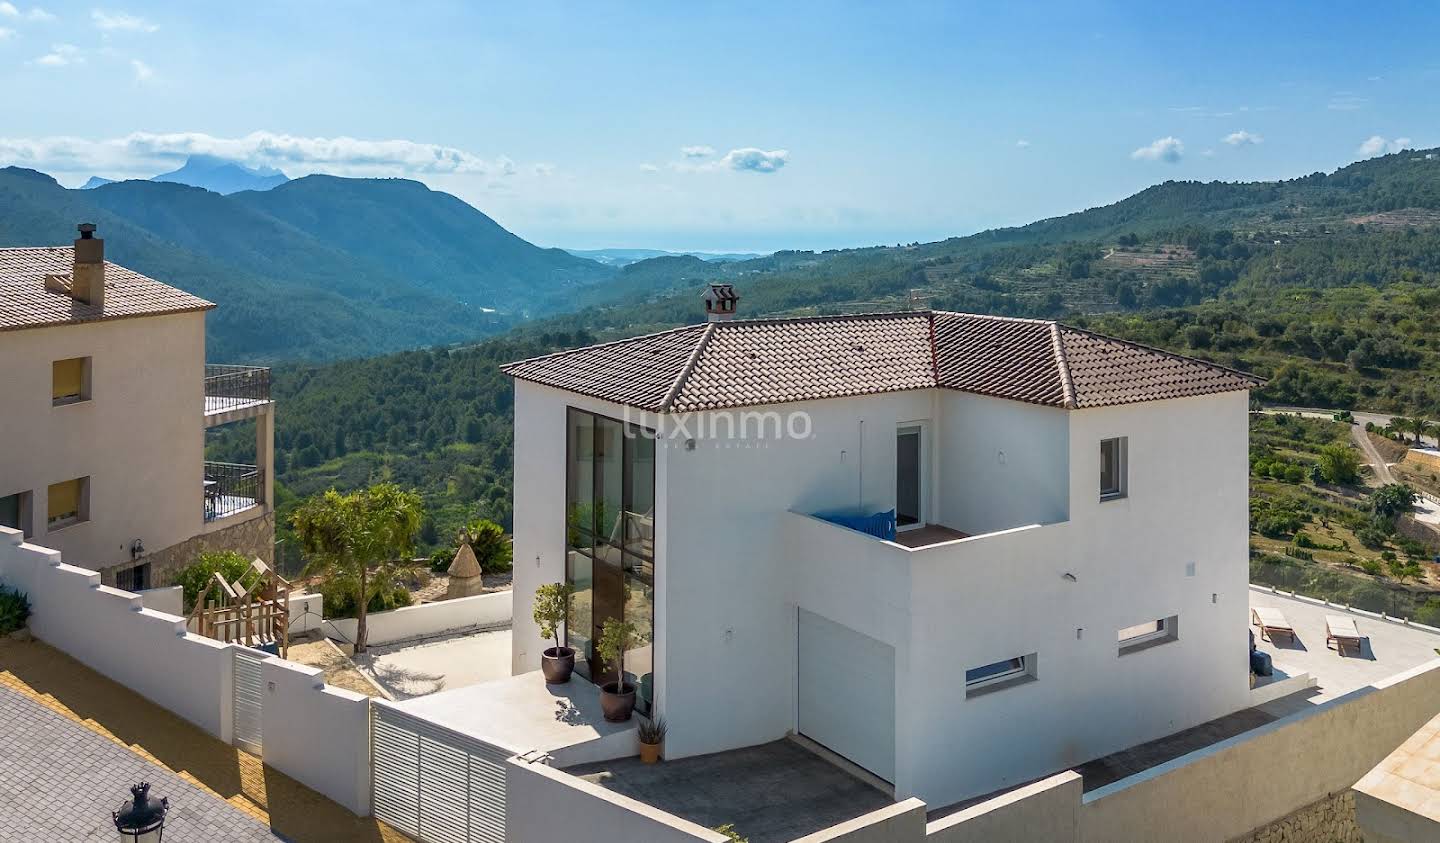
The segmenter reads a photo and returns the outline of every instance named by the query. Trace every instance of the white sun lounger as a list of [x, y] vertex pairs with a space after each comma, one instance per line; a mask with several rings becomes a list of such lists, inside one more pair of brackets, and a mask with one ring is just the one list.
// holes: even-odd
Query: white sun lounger
[[1252, 619], [1254, 624], [1261, 629], [1261, 639], [1273, 641], [1272, 634], [1279, 633], [1289, 637], [1293, 641], [1296, 637], [1293, 628], [1280, 610], [1272, 607], [1252, 607]]
[[1347, 616], [1331, 615], [1326, 615], [1327, 648], [1334, 642], [1337, 653], [1343, 654], [1343, 649], [1346, 644], [1353, 645], [1357, 651], [1361, 649], [1363, 637], [1359, 632], [1353, 619]]

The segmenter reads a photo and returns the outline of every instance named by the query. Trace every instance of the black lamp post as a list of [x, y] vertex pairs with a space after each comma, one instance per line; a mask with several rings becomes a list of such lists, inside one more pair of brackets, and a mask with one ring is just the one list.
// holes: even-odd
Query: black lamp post
[[149, 794], [150, 784], [142, 782], [130, 788], [132, 799], [125, 802], [117, 812], [112, 812], [113, 819], [122, 841], [129, 843], [158, 843], [162, 840], [165, 815], [168, 809], [168, 798], [150, 799]]

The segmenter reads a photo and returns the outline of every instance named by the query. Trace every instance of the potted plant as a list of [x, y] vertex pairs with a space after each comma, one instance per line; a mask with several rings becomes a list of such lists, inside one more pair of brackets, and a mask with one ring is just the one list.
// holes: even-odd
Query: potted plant
[[625, 681], [624, 668], [624, 652], [635, 644], [636, 632], [633, 622], [611, 617], [604, 622], [596, 649], [606, 667], [615, 669], [615, 680], [601, 685], [601, 704], [604, 717], [609, 722], [622, 722], [630, 719], [635, 703], [635, 686]]
[[575, 665], [575, 649], [562, 645], [559, 635], [560, 624], [567, 619], [573, 588], [565, 583], [556, 582], [542, 585], [536, 589], [532, 612], [532, 617], [539, 627], [543, 638], [553, 639], [556, 646], [543, 650], [542, 655], [542, 670], [547, 684], [563, 684], [569, 681]]
[[650, 719], [642, 721], [637, 730], [639, 739], [640, 759], [643, 763], [652, 764], [658, 761], [667, 730], [667, 722], [661, 717], [655, 717]]

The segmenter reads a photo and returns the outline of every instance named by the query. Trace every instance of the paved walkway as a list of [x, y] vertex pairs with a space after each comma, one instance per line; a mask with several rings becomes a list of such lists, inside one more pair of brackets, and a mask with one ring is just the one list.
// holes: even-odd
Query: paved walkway
[[[222, 805], [226, 805], [286, 841], [358, 841], [362, 843], [401, 843], [410, 839], [374, 819], [356, 817], [343, 807], [262, 763], [261, 759], [219, 741], [193, 725], [41, 642], [21, 643], [0, 639], [0, 688], [24, 698], [133, 757], [139, 763], [165, 771]], [[100, 820], [123, 801], [129, 782], [116, 783], [107, 776]], [[41, 768], [56, 765], [54, 750], [42, 745], [20, 757], [39, 757]], [[27, 836], [24, 840], [87, 840], [83, 834], [59, 833]], [[178, 841], [250, 840], [249, 837], [186, 835], [174, 838]], [[178, 810], [180, 789], [162, 790], [158, 774], [150, 779], [158, 794], [169, 796]], [[0, 747], [10, 738], [9, 715], [0, 709]], [[0, 779], [0, 801], [13, 790], [7, 780]], [[0, 841], [10, 842], [3, 834], [8, 820], [0, 809]], [[19, 762], [0, 754], [0, 764], [8, 767]]]
[[7, 687], [0, 687], [0, 721], [6, 725], [6, 738], [0, 742], [0, 841], [70, 841], [113, 840], [117, 835], [110, 815], [128, 796], [127, 787], [142, 780], [151, 783], [151, 795], [168, 798], [171, 807], [166, 820], [166, 839], [202, 841], [265, 841], [272, 843], [276, 838], [266, 825], [177, 775]]

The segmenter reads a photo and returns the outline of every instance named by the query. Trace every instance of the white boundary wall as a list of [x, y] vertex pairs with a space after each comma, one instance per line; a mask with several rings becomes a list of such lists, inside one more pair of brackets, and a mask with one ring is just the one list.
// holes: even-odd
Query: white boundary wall
[[369, 698], [349, 690], [326, 687], [322, 670], [272, 657], [263, 663], [263, 754], [265, 763], [362, 816], [370, 815], [370, 777]]
[[[513, 591], [503, 591], [406, 607], [386, 612], [367, 615], [367, 645], [374, 646], [478, 627], [507, 626], [512, 622]], [[352, 617], [324, 621], [321, 628], [327, 636], [348, 643], [354, 643], [358, 621]]]
[[[0, 583], [25, 591], [31, 604], [30, 631], [39, 639], [180, 716], [224, 742], [232, 742], [233, 646], [185, 632], [185, 618], [142, 608], [143, 596], [101, 585], [99, 573], [61, 563], [59, 551], [23, 543], [19, 532], [0, 526]], [[361, 815], [369, 815], [369, 698], [348, 691], [325, 687], [321, 670], [270, 657], [264, 664], [263, 753], [265, 763]]]
[[507, 839], [513, 843], [547, 843], [588, 840], [643, 841], [647, 843], [726, 843], [730, 839], [724, 835], [537, 762], [531, 763], [517, 757], [506, 761], [507, 800]]
[[59, 551], [23, 543], [19, 532], [0, 526], [0, 582], [27, 593], [33, 611], [28, 624], [34, 636], [70, 655], [80, 662], [180, 716], [223, 741], [231, 741], [231, 671], [229, 645], [185, 632], [184, 618], [143, 608], [141, 596], [100, 584], [100, 573], [61, 563]]

